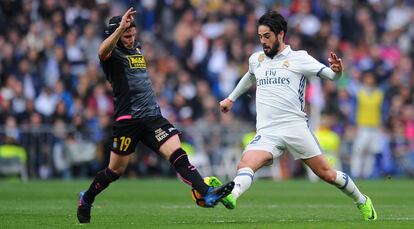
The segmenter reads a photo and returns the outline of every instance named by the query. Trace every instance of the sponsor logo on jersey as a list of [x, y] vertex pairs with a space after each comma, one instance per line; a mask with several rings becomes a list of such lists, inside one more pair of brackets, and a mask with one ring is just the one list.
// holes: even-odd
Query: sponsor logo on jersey
[[136, 54], [134, 55], [128, 55], [126, 56], [128, 60], [130, 68], [139, 69], [146, 69], [146, 63], [143, 55]]
[[276, 75], [276, 69], [267, 69], [265, 72], [265, 76], [268, 77], [275, 77]]
[[265, 78], [256, 80], [257, 86], [268, 85], [289, 85], [290, 83], [290, 79], [286, 77], [267, 77]]
[[260, 78], [256, 79], [257, 86], [268, 85], [288, 85], [290, 84], [290, 80], [288, 77], [284, 77], [276, 76], [277, 74], [277, 70], [274, 68], [267, 68], [264, 73], [265, 77], [266, 78]]

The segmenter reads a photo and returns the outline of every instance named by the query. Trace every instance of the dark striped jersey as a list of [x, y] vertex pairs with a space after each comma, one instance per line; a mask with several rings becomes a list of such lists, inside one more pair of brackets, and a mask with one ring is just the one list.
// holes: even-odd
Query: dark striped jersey
[[114, 120], [143, 118], [161, 115], [161, 112], [152, 88], [152, 84], [148, 76], [146, 64], [144, 56], [142, 54], [138, 45], [133, 49], [127, 49], [117, 45], [113, 50], [109, 57], [104, 60], [101, 60], [101, 66], [102, 66], [107, 79], [111, 84], [113, 89], [115, 109]]

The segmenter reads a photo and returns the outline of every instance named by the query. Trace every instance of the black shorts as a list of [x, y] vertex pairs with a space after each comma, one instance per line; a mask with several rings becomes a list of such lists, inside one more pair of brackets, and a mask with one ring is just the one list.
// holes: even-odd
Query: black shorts
[[137, 144], [140, 141], [154, 151], [159, 153], [159, 149], [163, 143], [164, 143], [171, 137], [175, 135], [180, 133], [168, 120], [161, 116], [155, 116], [157, 117], [152, 117], [137, 119], [130, 119], [114, 122], [113, 126], [113, 130], [112, 143], [111, 150], [115, 153], [121, 155], [128, 155], [134, 152]]

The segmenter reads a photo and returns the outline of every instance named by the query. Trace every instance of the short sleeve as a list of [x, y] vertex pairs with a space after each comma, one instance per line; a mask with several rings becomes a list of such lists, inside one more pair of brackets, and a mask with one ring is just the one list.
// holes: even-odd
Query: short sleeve
[[308, 77], [315, 76], [320, 77], [320, 74], [324, 68], [328, 68], [327, 66], [321, 63], [305, 51], [302, 51], [299, 58], [300, 59], [299, 64], [300, 72], [304, 75]]
[[255, 70], [258, 66], [261, 61], [263, 61], [264, 57], [264, 54], [259, 52], [255, 52], [257, 53], [253, 53], [249, 58], [249, 67], [248, 72], [252, 75], [254, 75], [254, 72]]

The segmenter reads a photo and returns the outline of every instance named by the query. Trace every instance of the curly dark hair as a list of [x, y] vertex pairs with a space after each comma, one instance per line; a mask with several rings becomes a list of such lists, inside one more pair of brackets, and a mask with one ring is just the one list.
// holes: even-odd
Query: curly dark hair
[[269, 27], [271, 31], [277, 34], [281, 31], [284, 31], [284, 36], [286, 35], [287, 29], [287, 23], [285, 19], [282, 15], [275, 11], [270, 11], [262, 15], [258, 21], [257, 26], [263, 25]]

